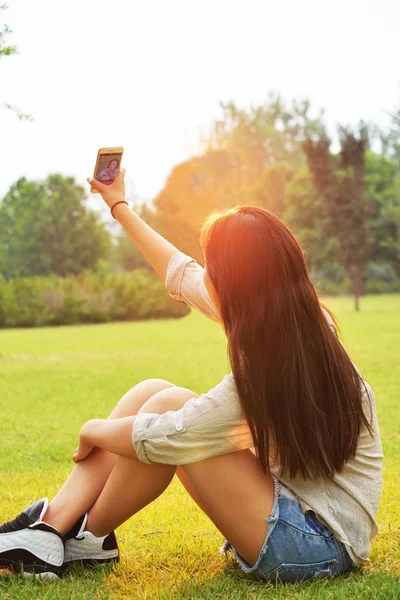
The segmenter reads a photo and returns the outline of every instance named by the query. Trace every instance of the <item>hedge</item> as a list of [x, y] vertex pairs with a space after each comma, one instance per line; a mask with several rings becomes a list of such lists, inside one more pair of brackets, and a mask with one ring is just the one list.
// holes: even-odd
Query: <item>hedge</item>
[[129, 273], [93, 272], [62, 278], [56, 276], [16, 278], [6, 281], [0, 278], [0, 328], [49, 326], [84, 323], [96, 323], [112, 321], [139, 320], [155, 318], [181, 317], [191, 312], [185, 303], [178, 302], [170, 297], [163, 282], [145, 269], [137, 269]]

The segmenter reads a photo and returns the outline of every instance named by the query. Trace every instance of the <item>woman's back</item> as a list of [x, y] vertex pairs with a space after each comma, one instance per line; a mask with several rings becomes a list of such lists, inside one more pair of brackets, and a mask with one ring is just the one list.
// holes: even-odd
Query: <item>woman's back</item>
[[[370, 541], [377, 532], [375, 517], [378, 508], [382, 484], [382, 468], [383, 456], [373, 390], [365, 380], [360, 380], [365, 384], [362, 390], [364, 410], [372, 425], [372, 436], [366, 427], [362, 427], [355, 456], [346, 462], [341, 472], [331, 478], [323, 477], [305, 480], [299, 477], [291, 478], [283, 474], [279, 464], [271, 464], [271, 473], [294, 492], [301, 502], [303, 510], [313, 510], [321, 521], [332, 530], [337, 538], [345, 544], [355, 565], [366, 559]], [[251, 447], [252, 443], [250, 432], [245, 421], [234, 379], [231, 373], [223, 378], [221, 383], [186, 408], [186, 417], [189, 423], [191, 418], [190, 411], [203, 413], [201, 426], [197, 418], [200, 439], [206, 432], [210, 438], [212, 426], [215, 435], [219, 437], [219, 446], [226, 444], [226, 451]], [[203, 278], [203, 268], [192, 258], [178, 251], [170, 258], [165, 284], [172, 297], [185, 302], [215, 321], [221, 323], [221, 318], [204, 285]], [[334, 329], [334, 324], [327, 310], [321, 306], [322, 311], [330, 326]], [[207, 452], [204, 440], [200, 452]], [[194, 453], [196, 443], [191, 432]], [[211, 423], [207, 429], [207, 418]], [[208, 406], [212, 407], [212, 413], [208, 410]]]

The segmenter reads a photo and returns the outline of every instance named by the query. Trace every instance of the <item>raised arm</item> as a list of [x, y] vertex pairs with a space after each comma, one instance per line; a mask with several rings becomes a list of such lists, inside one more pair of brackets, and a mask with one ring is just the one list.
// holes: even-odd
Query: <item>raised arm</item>
[[[140, 252], [145, 257], [162, 280], [165, 282], [169, 260], [174, 253], [178, 252], [178, 249], [145, 223], [127, 204], [121, 203], [116, 206], [113, 210], [113, 214], [128, 234]], [[121, 169], [113, 184], [109, 186], [103, 184], [95, 179], [88, 178], [89, 183], [99, 192], [110, 209], [118, 202], [126, 201], [124, 178], [125, 170]]]

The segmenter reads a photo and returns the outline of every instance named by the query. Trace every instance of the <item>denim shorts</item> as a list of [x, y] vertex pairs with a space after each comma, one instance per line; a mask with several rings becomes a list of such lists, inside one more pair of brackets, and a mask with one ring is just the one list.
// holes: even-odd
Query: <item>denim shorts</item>
[[266, 537], [255, 565], [251, 567], [226, 540], [221, 552], [231, 551], [239, 563], [243, 571], [258, 578], [270, 581], [293, 582], [334, 576], [352, 570], [352, 561], [343, 543], [336, 539], [331, 531], [319, 521], [315, 513], [311, 511], [304, 513], [296, 495], [286, 486], [274, 477], [275, 495], [271, 516], [265, 519], [269, 523]]

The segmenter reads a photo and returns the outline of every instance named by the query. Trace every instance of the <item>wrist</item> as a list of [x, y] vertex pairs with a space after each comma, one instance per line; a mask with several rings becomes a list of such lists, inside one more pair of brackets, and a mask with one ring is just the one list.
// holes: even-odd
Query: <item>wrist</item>
[[118, 202], [122, 201], [126, 201], [126, 199], [125, 194], [113, 194], [106, 198], [105, 202], [109, 209], [111, 209], [113, 205], [114, 205]]
[[114, 219], [116, 219], [115, 212], [121, 209], [121, 207], [125, 207], [126, 206], [129, 208], [128, 202], [125, 200], [119, 200], [114, 203], [114, 204], [110, 206], [110, 212]]

